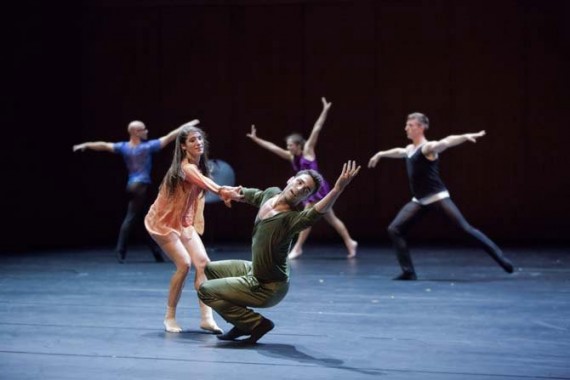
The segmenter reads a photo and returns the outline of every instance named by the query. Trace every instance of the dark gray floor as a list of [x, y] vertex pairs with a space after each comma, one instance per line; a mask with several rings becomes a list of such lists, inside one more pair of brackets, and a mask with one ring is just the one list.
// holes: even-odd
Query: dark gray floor
[[[505, 253], [516, 263], [517, 271], [512, 275], [505, 274], [483, 251], [463, 248], [415, 248], [414, 252], [419, 278], [416, 282], [390, 281], [397, 272], [395, 257], [387, 247], [362, 247], [356, 260], [346, 261], [342, 247], [307, 246], [305, 255], [292, 263], [292, 284], [289, 294], [280, 305], [261, 311], [276, 323], [276, 327], [253, 348], [220, 342], [212, 335], [200, 332], [197, 299], [190, 280], [181, 301], [177, 319], [187, 331], [181, 334], [166, 334], [161, 326], [172, 263], [156, 264], [143, 248], [131, 252], [127, 264], [119, 265], [110, 251], [95, 250], [0, 255], [0, 379], [81, 379], [304, 379], [404, 379], [441, 380], [464, 379], [570, 379], [570, 252], [564, 248], [510, 248]], [[225, 246], [209, 252], [211, 259], [250, 258], [246, 246]], [[225, 329], [231, 327], [216, 316], [218, 323]]]

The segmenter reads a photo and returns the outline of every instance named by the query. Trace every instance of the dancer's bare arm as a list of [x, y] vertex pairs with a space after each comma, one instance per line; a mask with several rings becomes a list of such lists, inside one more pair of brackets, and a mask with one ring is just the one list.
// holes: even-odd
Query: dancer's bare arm
[[377, 164], [381, 158], [404, 158], [406, 155], [406, 149], [404, 148], [395, 148], [385, 151], [380, 151], [378, 152], [370, 158], [368, 165], [369, 168], [374, 168]]
[[83, 151], [87, 149], [89, 150], [100, 151], [112, 152], [114, 151], [113, 146], [115, 144], [108, 142], [99, 141], [95, 142], [86, 142], [72, 146], [73, 152], [79, 151]]
[[230, 201], [243, 202], [244, 200], [244, 196], [242, 192], [242, 186], [233, 187], [231, 186], [222, 186], [221, 192], [221, 196], [224, 201], [226, 201], [226, 199]]
[[291, 161], [293, 158], [292, 154], [287, 150], [280, 147], [273, 143], [263, 139], [257, 136], [256, 131], [255, 125], [251, 125], [251, 133], [245, 135], [257, 144], [263, 148], [271, 152], [284, 159]]
[[227, 207], [231, 207], [231, 200], [224, 189], [224, 187], [219, 185], [210, 178], [203, 175], [195, 164], [189, 164], [183, 166], [183, 171], [185, 175], [185, 181], [193, 183], [205, 190], [208, 190], [219, 196], [224, 202]]
[[325, 197], [315, 204], [314, 208], [318, 212], [322, 214], [327, 213], [331, 209], [338, 198], [343, 191], [346, 187], [359, 172], [361, 168], [360, 166], [357, 167], [355, 161], [349, 161], [343, 165], [342, 171], [335, 184], [333, 188]]
[[160, 142], [160, 145], [161, 149], [173, 141], [174, 141], [180, 130], [186, 126], [195, 126], [199, 124], [199, 119], [195, 119], [191, 121], [186, 123], [171, 131], [167, 134], [159, 138]]
[[329, 111], [332, 105], [332, 102], [327, 102], [326, 98], [322, 97], [321, 99], [323, 106], [321, 113], [318, 118], [314, 125], [310, 135], [304, 146], [303, 153], [304, 156], [309, 159], [314, 160], [316, 156], [315, 149], [318, 139], [321, 130], [326, 120]]
[[468, 141], [475, 143], [477, 142], [477, 139], [483, 137], [486, 133], [484, 130], [477, 133], [470, 133], [459, 135], [451, 135], [445, 138], [438, 141], [432, 141], [425, 144], [422, 148], [422, 153], [427, 156], [441, 153], [447, 149], [461, 144]]

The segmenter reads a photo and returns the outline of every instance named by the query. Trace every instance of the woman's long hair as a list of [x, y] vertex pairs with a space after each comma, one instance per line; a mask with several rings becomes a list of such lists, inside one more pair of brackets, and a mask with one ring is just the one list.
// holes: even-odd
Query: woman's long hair
[[184, 174], [182, 171], [182, 162], [186, 156], [186, 151], [182, 149], [182, 146], [186, 141], [190, 133], [197, 132], [202, 136], [204, 147], [204, 151], [197, 166], [204, 176], [210, 177], [210, 169], [208, 157], [208, 152], [209, 144], [205, 132], [200, 128], [193, 126], [185, 126], [177, 135], [175, 142], [175, 148], [171, 165], [165, 176], [161, 185], [167, 187], [169, 195], [173, 195], [175, 190], [184, 180]]

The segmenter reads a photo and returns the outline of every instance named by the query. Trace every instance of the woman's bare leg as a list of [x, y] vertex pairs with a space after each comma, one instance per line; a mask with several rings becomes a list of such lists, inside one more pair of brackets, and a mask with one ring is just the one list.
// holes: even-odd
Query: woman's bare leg
[[[198, 233], [193, 231], [191, 239], [183, 242], [194, 264], [195, 272], [194, 285], [196, 292], [202, 283], [207, 279], [204, 271], [206, 266], [210, 260], [208, 256], [205, 248]], [[199, 302], [201, 317], [200, 328], [219, 334], [223, 333], [223, 331], [216, 323], [213, 317], [212, 309], [199, 300]]]
[[[290, 259], [294, 259], [302, 255], [303, 251], [303, 246], [309, 235], [312, 227], [308, 227], [308, 228], [300, 232], [297, 240], [294, 246], [291, 250], [287, 257]], [[315, 204], [310, 203], [306, 204], [304, 208], [306, 209], [313, 206]]]
[[346, 227], [342, 221], [337, 217], [332, 209], [324, 215], [324, 219], [333, 227], [342, 238], [346, 247], [348, 251], [348, 258], [352, 258], [356, 256], [358, 244], [355, 240], [352, 239]]
[[309, 235], [311, 230], [311, 227], [308, 228], [300, 232], [296, 243], [288, 255], [289, 260], [290, 259], [294, 259], [302, 255], [303, 251], [302, 247]]
[[167, 303], [167, 309], [164, 321], [165, 330], [169, 332], [179, 332], [183, 331], [176, 321], [176, 308], [180, 298], [191, 264], [191, 259], [186, 249], [180, 240], [178, 239], [160, 245], [163, 251], [173, 262], [176, 266], [176, 270], [171, 278]]

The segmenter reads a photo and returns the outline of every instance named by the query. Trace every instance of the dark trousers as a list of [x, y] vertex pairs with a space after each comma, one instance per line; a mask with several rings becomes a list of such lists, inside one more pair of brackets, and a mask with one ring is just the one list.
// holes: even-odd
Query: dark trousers
[[483, 233], [469, 224], [454, 203], [449, 197], [425, 206], [415, 202], [411, 201], [402, 208], [387, 229], [389, 235], [393, 243], [401, 269], [405, 273], [413, 273], [415, 272], [407, 242], [405, 238], [411, 226], [430, 210], [435, 210], [444, 214], [452, 223], [469, 236], [474, 243], [482, 248], [507, 272], [512, 272], [512, 265], [503, 255], [499, 247]]
[[[133, 183], [128, 186], [126, 190], [128, 202], [127, 212], [120, 228], [116, 250], [126, 255], [129, 240], [132, 235], [136, 225], [142, 222], [144, 214], [147, 210], [147, 194], [149, 185], [144, 183]], [[145, 230], [145, 242], [155, 255], [160, 254], [160, 249]]]

